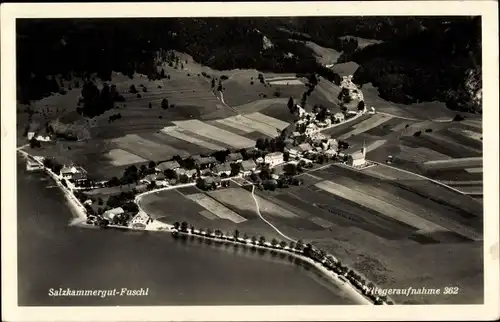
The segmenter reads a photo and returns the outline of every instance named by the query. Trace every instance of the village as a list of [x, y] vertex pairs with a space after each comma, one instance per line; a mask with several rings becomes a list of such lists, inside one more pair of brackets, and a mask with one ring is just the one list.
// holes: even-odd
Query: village
[[[39, 157], [35, 160], [27, 160], [27, 169], [31, 171], [41, 169], [40, 163], [58, 173], [60, 180], [83, 204], [87, 210], [87, 223], [102, 226], [114, 224], [139, 228], [144, 223], [149, 223], [149, 218], [139, 211], [132, 201], [137, 194], [164, 188], [190, 184], [202, 190], [213, 190], [231, 185], [231, 181], [226, 179], [238, 177], [262, 190], [274, 190], [304, 183], [297, 175], [329, 162], [341, 163], [346, 166], [358, 169], [370, 167], [371, 163], [366, 161], [366, 150], [364, 146], [359, 150], [350, 148], [347, 143], [325, 135], [321, 131], [331, 128], [367, 113], [374, 114], [375, 110], [372, 106], [370, 110], [363, 104], [355, 110], [346, 110], [333, 114], [328, 109], [308, 111], [295, 103], [293, 112], [297, 119], [273, 139], [257, 139], [256, 146], [247, 149], [219, 151], [209, 155], [195, 155], [184, 158], [178, 157], [157, 163], [150, 161], [148, 167], [143, 165], [139, 168], [133, 165], [127, 168], [121, 179], [115, 177], [109, 180], [96, 182], [89, 179], [84, 168], [77, 165], [59, 165], [53, 160]], [[133, 190], [127, 193], [121, 192], [119, 198], [112, 198], [112, 202], [108, 201], [105, 208], [95, 206], [103, 201], [93, 200], [88, 193], [94, 189], [117, 187], [134, 184]], [[357, 100], [362, 103], [363, 95], [352, 81], [352, 75], [342, 79], [343, 95], [347, 95], [347, 101]], [[34, 133], [28, 133], [29, 140], [37, 139]]]

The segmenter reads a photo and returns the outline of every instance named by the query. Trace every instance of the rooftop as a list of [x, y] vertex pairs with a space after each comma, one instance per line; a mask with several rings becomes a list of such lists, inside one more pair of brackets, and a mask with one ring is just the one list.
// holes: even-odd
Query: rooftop
[[350, 155], [353, 160], [357, 160], [364, 159], [364, 155], [360, 151], [356, 151], [358, 152], [355, 152]]
[[173, 160], [172, 161], [168, 161], [158, 164], [155, 168], [160, 171], [164, 171], [168, 169], [172, 170], [180, 167], [180, 165], [177, 161]]
[[240, 153], [232, 153], [230, 154], [226, 157], [227, 162], [228, 161], [233, 161], [242, 160], [243, 158], [242, 154]]
[[256, 162], [251, 159], [247, 160], [242, 161], [241, 165], [242, 169], [246, 171], [254, 169], [256, 166]]

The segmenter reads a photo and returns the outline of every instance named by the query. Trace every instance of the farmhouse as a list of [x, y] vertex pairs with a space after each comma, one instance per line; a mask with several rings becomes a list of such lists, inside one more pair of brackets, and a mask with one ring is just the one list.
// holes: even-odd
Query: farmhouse
[[219, 164], [214, 167], [213, 172], [218, 175], [220, 176], [223, 174], [230, 175], [231, 171], [231, 165], [228, 163], [222, 163], [224, 164]]
[[180, 164], [177, 161], [173, 160], [172, 161], [168, 161], [164, 162], [158, 164], [155, 168], [156, 171], [162, 172], [166, 170], [174, 170], [174, 171], [179, 168], [180, 168]]
[[283, 153], [281, 152], [274, 152], [266, 155], [264, 159], [264, 162], [268, 164], [272, 167], [276, 165], [284, 162], [283, 155]]
[[197, 170], [193, 169], [191, 170], [187, 170], [183, 168], [179, 168], [175, 170], [177, 174], [177, 175], [182, 176], [180, 175], [185, 175], [189, 177], [191, 177], [197, 173]]
[[300, 153], [304, 153], [308, 152], [313, 151], [313, 147], [308, 143], [302, 143], [304, 144], [300, 144], [297, 148], [297, 149]]
[[148, 215], [142, 212], [140, 212], [131, 220], [130, 224], [133, 228], [140, 229], [145, 229], [147, 224], [148, 224], [151, 219], [150, 218]]
[[250, 175], [256, 168], [256, 163], [252, 160], [250, 159], [248, 160], [243, 161], [242, 160], [240, 173], [241, 173], [245, 176]]
[[217, 160], [213, 157], [202, 157], [198, 159], [195, 159], [195, 166], [199, 167], [200, 169], [204, 169], [209, 168], [216, 164], [217, 162]]
[[345, 115], [343, 113], [339, 112], [335, 114], [334, 114], [333, 118], [335, 123], [337, 123], [344, 122], [345, 118]]
[[114, 208], [105, 212], [104, 211], [103, 217], [106, 219], [111, 220], [109, 221], [113, 220], [113, 218], [120, 215], [124, 213], [124, 209], [120, 207], [116, 207], [118, 208]]
[[226, 157], [226, 161], [229, 162], [237, 162], [235, 163], [241, 162], [243, 161], [243, 157], [241, 153], [231, 153]]
[[86, 170], [79, 166], [64, 166], [60, 171], [60, 175], [61, 177], [66, 179], [71, 180], [71, 179], [76, 181], [85, 180], [87, 176], [86, 177], [87, 173]]
[[209, 189], [210, 188], [214, 189], [220, 186], [221, 184], [221, 179], [218, 177], [210, 177], [210, 176], [202, 179], [203, 185], [205, 189]]

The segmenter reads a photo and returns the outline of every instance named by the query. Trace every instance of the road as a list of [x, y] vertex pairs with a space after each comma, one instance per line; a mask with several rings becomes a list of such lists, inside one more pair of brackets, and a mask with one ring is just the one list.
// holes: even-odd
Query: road
[[297, 241], [293, 239], [283, 233], [276, 227], [271, 223], [265, 219], [262, 215], [260, 211], [260, 207], [257, 199], [254, 193], [255, 189], [255, 185], [253, 185], [252, 188], [252, 197], [254, 200], [256, 207], [256, 212], [261, 219], [272, 228], [280, 235], [286, 239], [290, 241], [296, 242]]

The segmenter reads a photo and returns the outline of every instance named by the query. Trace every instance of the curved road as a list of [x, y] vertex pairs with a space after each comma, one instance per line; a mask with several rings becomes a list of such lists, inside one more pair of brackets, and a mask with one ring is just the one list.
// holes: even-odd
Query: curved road
[[289, 237], [283, 233], [276, 227], [271, 223], [265, 219], [262, 215], [260, 211], [260, 207], [257, 198], [256, 198], [254, 193], [255, 189], [255, 185], [253, 185], [252, 188], [252, 196], [255, 202], [256, 206], [256, 211], [259, 217], [267, 224], [275, 230], [278, 234], [287, 239], [290, 241], [296, 242], [297, 241]]

